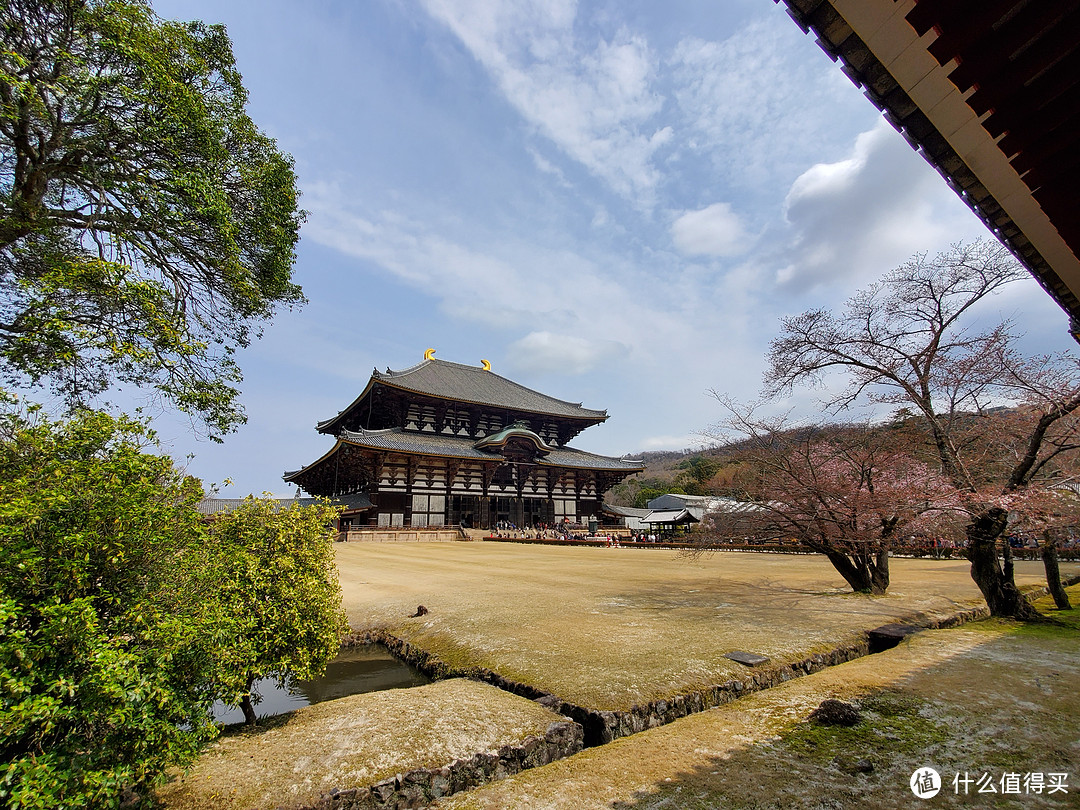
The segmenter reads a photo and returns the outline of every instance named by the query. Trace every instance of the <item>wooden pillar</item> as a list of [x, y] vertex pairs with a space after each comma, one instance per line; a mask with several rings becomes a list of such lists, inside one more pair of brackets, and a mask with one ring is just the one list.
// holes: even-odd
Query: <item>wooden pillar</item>
[[486, 529], [493, 529], [494, 519], [490, 506], [490, 485], [493, 479], [495, 471], [498, 465], [494, 465], [490, 463], [485, 463], [482, 468], [481, 472], [482, 490], [480, 514], [480, 527]]
[[417, 459], [410, 455], [407, 460], [406, 477], [406, 493], [404, 507], [404, 515], [403, 522], [404, 526], [412, 526], [412, 496], [417, 467]]
[[378, 516], [381, 510], [379, 503], [379, 496], [382, 474], [386, 457], [386, 453], [373, 453], [368, 458], [368, 467], [366, 471], [369, 477], [368, 495], [376, 509], [370, 515], [366, 516], [369, 523], [378, 523]]
[[452, 487], [460, 465], [460, 461], [448, 459], [445, 464], [445, 490], [444, 513], [444, 523], [449, 525], [451, 512]]

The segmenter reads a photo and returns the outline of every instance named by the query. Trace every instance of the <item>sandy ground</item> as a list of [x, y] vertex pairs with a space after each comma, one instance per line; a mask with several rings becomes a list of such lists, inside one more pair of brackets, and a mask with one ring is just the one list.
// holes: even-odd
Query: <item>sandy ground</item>
[[[482, 666], [589, 708], [619, 709], [745, 676], [745, 668], [722, 657], [737, 649], [767, 656], [777, 662], [793, 661], [861, 637], [863, 631], [897, 619], [947, 615], [982, 602], [964, 561], [892, 560], [892, 587], [885, 598], [851, 594], [824, 557], [725, 552], [692, 559], [673, 551], [656, 549], [566, 548], [488, 543], [349, 543], [336, 546], [345, 606], [353, 628], [382, 627], [457, 666]], [[1040, 562], [1017, 564], [1018, 585], [1043, 583]], [[407, 619], [421, 603], [430, 610], [423, 618]], [[1080, 573], [1080, 565], [1063, 566], [1063, 576]]]
[[[1072, 610], [1073, 629], [1021, 627], [1009, 622], [983, 621], [960, 628], [922, 632], [894, 649], [854, 661], [581, 754], [439, 802], [440, 810], [592, 810], [703, 810], [711, 808], [824, 808], [997, 807], [1080, 807], [1080, 693], [1080, 610]], [[853, 701], [863, 710], [863, 720], [853, 728], [817, 726], [806, 721], [809, 713], [827, 697]], [[934, 768], [941, 777], [941, 792], [931, 799], [916, 798], [909, 785], [913, 772]], [[1050, 782], [1063, 783], [1067, 789], [1050, 792]], [[1080, 588], [1073, 588], [1073, 604], [1080, 602]], [[1042, 776], [1043, 790], [1036, 794], [1038, 776]]]

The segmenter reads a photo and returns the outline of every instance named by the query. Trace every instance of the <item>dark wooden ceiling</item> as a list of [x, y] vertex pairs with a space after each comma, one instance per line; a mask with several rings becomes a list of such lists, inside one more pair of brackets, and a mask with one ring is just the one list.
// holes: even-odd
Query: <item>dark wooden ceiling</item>
[[[1080, 254], [1080, 222], [1076, 199], [1080, 166], [1080, 0], [783, 0], [791, 16], [805, 32], [813, 31], [821, 47], [880, 110], [895, 128], [939, 171], [954, 190], [996, 236], [1005, 242], [1072, 319], [1072, 330], [1080, 341], [1080, 276], [1077, 271]], [[997, 198], [988, 186], [1003, 188], [1000, 178], [970, 154], [970, 144], [956, 145], [950, 132], [938, 129], [939, 111], [921, 107], [912, 97], [916, 89], [904, 80], [898, 80], [882, 62], [904, 61], [909, 67], [918, 61], [908, 46], [921, 41], [928, 42], [921, 54], [947, 76], [999, 155], [1002, 166], [1013, 169], [1051, 232], [1025, 230], [1035, 223], [1028, 209], [1017, 208], [1015, 200]], [[909, 7], [903, 18], [908, 34], [889, 27], [893, 41], [884, 44], [875, 25]], [[916, 69], [909, 73], [915, 81], [926, 74]]]
[[947, 76], [961, 92], [974, 91], [967, 98], [968, 104], [979, 117], [988, 114], [981, 124], [989, 132], [1074, 253], [1080, 256], [1080, 217], [1077, 212], [1077, 189], [1080, 184], [1080, 13], [1080, 0], [919, 0], [906, 18], [920, 36], [932, 29], [939, 35], [927, 49], [943, 67], [956, 60]]

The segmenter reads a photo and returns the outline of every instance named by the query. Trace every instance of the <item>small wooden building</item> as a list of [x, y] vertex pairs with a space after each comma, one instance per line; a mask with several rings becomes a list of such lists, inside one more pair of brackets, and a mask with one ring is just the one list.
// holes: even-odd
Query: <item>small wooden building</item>
[[621, 479], [645, 469], [639, 460], [601, 456], [573, 448], [568, 443], [583, 430], [608, 419], [607, 411], [593, 410], [544, 395], [491, 372], [488, 363], [475, 367], [434, 359], [429, 351], [422, 363], [401, 371], [374, 371], [364, 391], [338, 415], [319, 423], [316, 430], [334, 437], [334, 445], [325, 455], [299, 470], [286, 473], [283, 478], [315, 496], [365, 495], [372, 507], [352, 516], [352, 527], [426, 527], [448, 525], [489, 529], [502, 522], [521, 527], [584, 523], [601, 513], [604, 493]]

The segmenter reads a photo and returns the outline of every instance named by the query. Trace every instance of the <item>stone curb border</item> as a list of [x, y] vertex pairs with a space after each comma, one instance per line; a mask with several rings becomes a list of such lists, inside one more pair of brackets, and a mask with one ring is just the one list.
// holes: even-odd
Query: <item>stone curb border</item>
[[421, 768], [385, 779], [369, 786], [342, 790], [334, 790], [322, 795], [315, 804], [301, 806], [295, 810], [397, 810], [426, 807], [438, 798], [474, 788], [493, 781], [576, 754], [582, 749], [582, 727], [571, 721], [550, 723], [544, 736], [529, 735], [520, 744], [503, 746], [498, 749], [474, 754], [470, 757], [457, 759], [447, 765], [436, 768]]
[[[870, 654], [869, 631], [864, 631], [862, 640], [840, 646], [828, 652], [812, 655], [795, 662], [763, 667], [742, 679], [729, 680], [717, 685], [618, 711], [596, 710], [573, 704], [539, 688], [511, 680], [487, 668], [453, 668], [434, 655], [384, 631], [373, 631], [349, 635], [344, 645], [379, 643], [386, 647], [397, 657], [434, 679], [465, 677], [486, 682], [506, 691], [535, 701], [557, 713], [572, 719], [584, 729], [584, 747], [592, 747], [669, 723], [679, 718], [722, 705], [742, 696]], [[922, 629], [943, 629], [990, 617], [988, 606], [982, 605], [957, 611], [945, 616], [930, 616], [918, 613], [895, 619], [896, 623], [910, 624]], [[1024, 589], [1025, 595], [1031, 602], [1049, 593], [1047, 586], [1031, 586]], [[1080, 582], [1080, 576], [1063, 579], [1063, 584], [1069, 586]]]
[[[530, 735], [519, 745], [476, 754], [439, 768], [419, 769], [394, 776], [367, 787], [331, 791], [314, 804], [296, 810], [400, 810], [423, 807], [437, 799], [576, 754], [584, 747], [592, 747], [666, 724], [683, 717], [728, 703], [735, 699], [870, 654], [868, 630], [862, 640], [791, 663], [763, 668], [740, 680], [730, 680], [714, 686], [618, 711], [602, 711], [578, 706], [538, 688], [511, 680], [487, 668], [453, 668], [431, 653], [383, 630], [350, 633], [341, 644], [346, 648], [379, 642], [399, 658], [432, 678], [468, 677], [492, 684], [500, 689], [535, 701], [570, 720], [550, 724], [543, 739]], [[915, 614], [895, 620], [925, 629], [946, 629], [989, 617], [989, 607], [981, 605], [938, 617]], [[1025, 596], [1032, 601], [1050, 593], [1046, 585], [1025, 588]], [[1061, 580], [1066, 587], [1080, 583], [1080, 575]]]
[[356, 636], [352, 643], [378, 643], [386, 647], [397, 657], [434, 679], [465, 677], [489, 683], [503, 690], [535, 701], [555, 712], [570, 718], [583, 728], [585, 748], [608, 743], [618, 738], [670, 723], [679, 718], [724, 704], [744, 695], [869, 654], [869, 642], [865, 640], [841, 646], [829, 652], [813, 655], [796, 662], [762, 669], [743, 679], [726, 681], [721, 684], [618, 711], [590, 709], [564, 700], [539, 688], [511, 680], [489, 669], [480, 667], [459, 669], [451, 667], [436, 656], [386, 632], [372, 631]]

